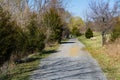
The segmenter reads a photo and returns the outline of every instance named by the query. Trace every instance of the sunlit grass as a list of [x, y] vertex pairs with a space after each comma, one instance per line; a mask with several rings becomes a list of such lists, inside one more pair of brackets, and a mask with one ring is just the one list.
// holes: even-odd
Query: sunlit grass
[[[120, 70], [120, 62], [119, 64], [120, 58], [119, 59], [117, 62], [115, 61], [115, 57], [110, 57], [109, 54], [106, 53], [106, 47], [108, 47], [108, 45], [107, 45], [103, 47], [102, 46], [101, 41], [102, 43], [101, 39], [102, 41], [100, 33], [94, 33], [95, 40], [94, 38], [94, 40], [92, 39], [86, 39], [84, 35], [80, 37], [79, 36], [79, 40], [85, 44], [86, 46], [86, 48], [85, 49], [90, 52], [93, 57], [97, 60], [106, 76], [107, 76], [108, 80], [120, 80], [120, 75], [119, 70], [120, 72], [119, 68]], [[110, 53], [112, 49], [111, 47], [111, 50], [109, 50]], [[114, 50], [116, 47], [113, 47]], [[115, 54], [113, 53], [112, 53], [113, 55]], [[118, 64], [115, 64], [116, 62]]]

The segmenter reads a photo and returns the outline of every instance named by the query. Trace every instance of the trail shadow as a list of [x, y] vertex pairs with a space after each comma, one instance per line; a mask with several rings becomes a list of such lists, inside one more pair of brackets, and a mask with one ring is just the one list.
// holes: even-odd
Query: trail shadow
[[28, 58], [28, 57], [24, 59], [18, 60], [15, 61], [16, 64], [28, 63], [31, 62], [42, 59], [42, 55], [45, 55], [58, 52], [59, 51], [53, 50], [43, 50], [41, 53], [43, 54], [38, 54], [38, 56], [36, 55], [38, 57], [32, 57]]
[[42, 53], [45, 54], [49, 54], [59, 52], [55, 50], [43, 50]]
[[38, 57], [40, 58], [27, 58], [19, 60], [17, 60], [16, 59], [15, 64], [19, 64], [32, 62], [43, 58]]
[[76, 42], [74, 42], [61, 42], [61, 44], [72, 44]]
[[[30, 66], [26, 67], [25, 66], [25, 70], [23, 66], [16, 70], [20, 70], [16, 72], [16, 71], [10, 74], [8, 73], [1, 76], [0, 74], [0, 80], [11, 80], [14, 76], [18, 76], [25, 73], [25, 74], [39, 69], [38, 65], [37, 67], [34, 67], [32, 69], [30, 64], [34, 64], [30, 62], [32, 62], [43, 59], [45, 55], [46, 57], [47, 53], [48, 55], [54, 53], [59, 52], [57, 50], [54, 49], [50, 50], [44, 50], [39, 53], [34, 55], [35, 56], [30, 57], [22, 58], [24, 59], [17, 60], [14, 62], [16, 65], [17, 68], [17, 65], [21, 65], [21, 64], [25, 63]], [[28, 80], [28, 79], [30, 75], [24, 75], [24, 76], [19, 79], [21, 80]]]

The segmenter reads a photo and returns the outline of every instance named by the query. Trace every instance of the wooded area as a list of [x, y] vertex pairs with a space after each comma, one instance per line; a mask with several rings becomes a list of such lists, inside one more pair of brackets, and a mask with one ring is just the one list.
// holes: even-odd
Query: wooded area
[[[118, 0], [114, 1], [114, 5], [112, 7], [110, 4], [110, 0], [106, 1], [100, 0], [98, 2], [94, 0], [91, 0], [90, 4], [89, 5], [89, 12], [87, 12], [86, 16], [86, 20], [82, 20], [82, 18], [73, 16], [70, 12], [66, 10], [67, 1], [61, 0], [0, 0], [0, 67], [1, 67], [7, 62], [13, 62], [14, 64], [18, 64], [22, 58], [26, 57], [31, 54], [33, 54], [37, 52], [41, 52], [46, 46], [50, 46], [55, 43], [56, 43], [60, 44], [63, 39], [67, 39], [73, 37], [77, 37], [83, 35], [88, 39], [90, 39], [94, 36], [94, 32], [97, 32], [101, 34], [102, 38], [102, 44], [103, 46], [115, 41], [119, 42], [120, 34], [120, 1]], [[107, 41], [108, 36], [109, 36], [109, 40]]]
[[67, 11], [64, 9], [62, 0], [0, 0], [0, 46], [0, 65], [1, 65], [5, 62], [11, 60], [15, 62], [28, 55], [37, 51], [40, 51], [44, 49], [45, 45], [55, 42], [56, 42], [60, 43], [63, 35], [62, 34], [63, 31], [68, 28], [63, 28], [66, 23], [65, 19], [67, 18]]

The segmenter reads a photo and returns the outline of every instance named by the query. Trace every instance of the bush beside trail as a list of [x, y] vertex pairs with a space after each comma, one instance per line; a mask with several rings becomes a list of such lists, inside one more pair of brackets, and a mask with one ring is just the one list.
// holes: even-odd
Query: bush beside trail
[[0, 9], [0, 61], [1, 59], [0, 64], [1, 65], [5, 62], [10, 60], [12, 57], [13, 62], [14, 61], [21, 59], [21, 58], [26, 56], [36, 51], [42, 51], [45, 46], [44, 42], [45, 38], [45, 36], [42, 31], [38, 28], [37, 23], [34, 19], [31, 19], [31, 20], [27, 28], [25, 29], [27, 30], [24, 30], [20, 27], [17, 25], [16, 21], [11, 21], [11, 16], [9, 12], [5, 11], [1, 8]]
[[93, 32], [89, 27], [85, 33], [85, 37], [89, 39], [92, 37], [93, 37]]

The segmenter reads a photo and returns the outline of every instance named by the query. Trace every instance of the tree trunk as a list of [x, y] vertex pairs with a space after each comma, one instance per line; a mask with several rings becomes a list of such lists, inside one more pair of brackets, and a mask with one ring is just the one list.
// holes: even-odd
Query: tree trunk
[[105, 44], [106, 39], [105, 36], [105, 32], [103, 30], [102, 35], [102, 46], [106, 45]]

